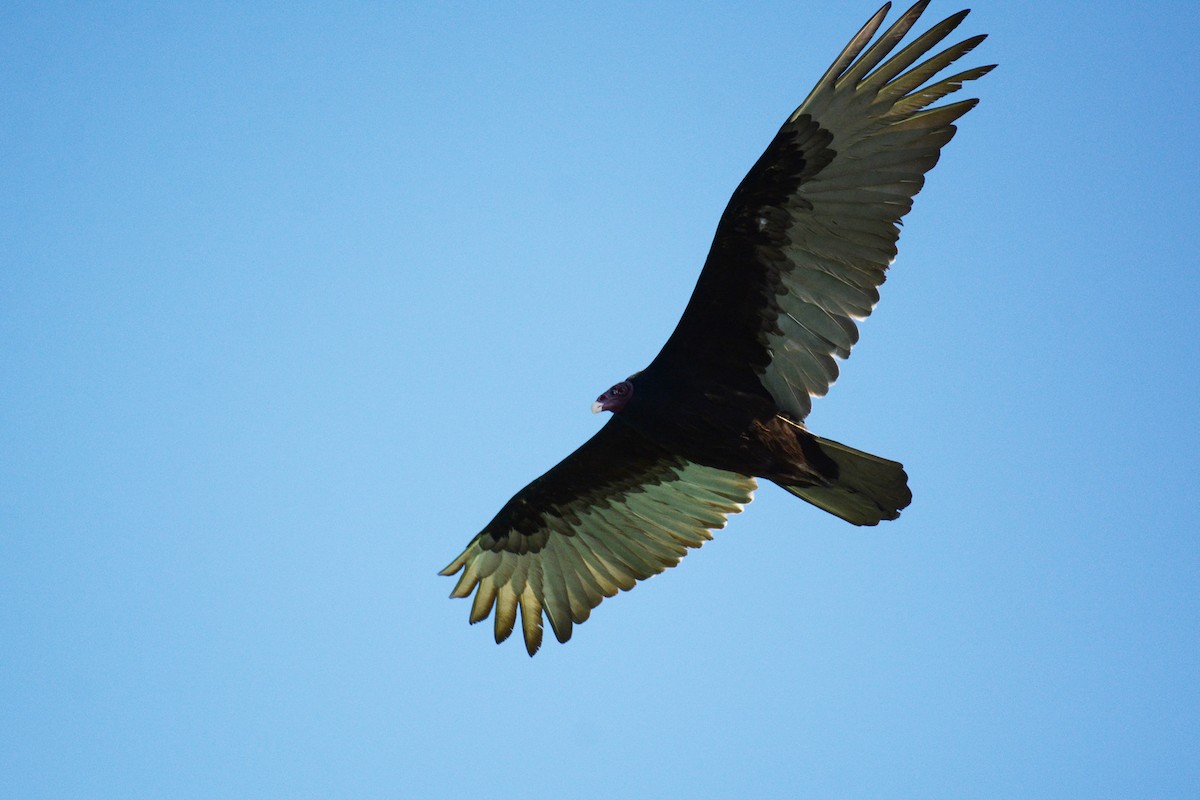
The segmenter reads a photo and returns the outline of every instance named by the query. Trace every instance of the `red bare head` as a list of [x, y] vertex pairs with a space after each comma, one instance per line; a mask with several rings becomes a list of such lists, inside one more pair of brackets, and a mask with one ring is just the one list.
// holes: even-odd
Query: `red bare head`
[[617, 383], [600, 396], [592, 405], [592, 412], [611, 411], [615, 413], [623, 409], [633, 395], [633, 384], [628, 380]]

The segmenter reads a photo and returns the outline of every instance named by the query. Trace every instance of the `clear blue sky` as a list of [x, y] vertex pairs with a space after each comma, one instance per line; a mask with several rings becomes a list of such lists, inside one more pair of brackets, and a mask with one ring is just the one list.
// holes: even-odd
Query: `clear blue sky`
[[[1200, 797], [1200, 545], [1197, 538], [1197, 176], [1198, 34], [1193, 4], [980, 2], [962, 31], [993, 35], [966, 63], [999, 63], [906, 221], [897, 264], [842, 378], [809, 418], [814, 431], [905, 462], [916, 499], [898, 522], [857, 530], [772, 487], [682, 566], [603, 604], [565, 647], [550, 641], [532, 661], [515, 640], [498, 649], [437, 574], [512, 493], [583, 441], [602, 421], [587, 412], [596, 394], [649, 361], [677, 321], [730, 191], [874, 5], [864, 3], [614, 4], [210, 5], [8, 3], [0, 13], [0, 719], [0, 796], [15, 798], [1172, 797]], [[935, 0], [926, 25], [961, 7]]]

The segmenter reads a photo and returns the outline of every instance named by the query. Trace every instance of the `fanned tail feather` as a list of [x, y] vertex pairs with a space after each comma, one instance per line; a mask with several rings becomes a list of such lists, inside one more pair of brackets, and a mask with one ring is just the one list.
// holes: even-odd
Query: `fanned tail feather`
[[910, 504], [912, 496], [907, 484], [907, 475], [902, 464], [860, 451], [822, 437], [813, 437], [824, 454], [837, 465], [837, 474], [827, 486], [782, 485], [786, 491], [818, 507], [855, 525], [872, 526], [883, 520], [892, 520], [898, 518], [901, 510]]

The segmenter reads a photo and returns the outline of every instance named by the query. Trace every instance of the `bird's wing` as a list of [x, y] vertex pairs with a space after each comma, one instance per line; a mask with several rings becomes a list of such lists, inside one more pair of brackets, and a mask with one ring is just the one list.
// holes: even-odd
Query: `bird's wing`
[[463, 570], [451, 597], [465, 597], [476, 591], [470, 615], [471, 624], [484, 620], [495, 608], [494, 635], [498, 643], [507, 638], [514, 628], [518, 606], [527, 650], [532, 656], [541, 645], [543, 609], [559, 642], [570, 639], [573, 624], [584, 622], [602, 600], [676, 564], [687, 552], [711, 538], [710, 530], [722, 528], [728, 515], [736, 513], [751, 500], [756, 483], [753, 477], [701, 466], [659, 448], [616, 417], [576, 451], [519, 492], [441, 574], [451, 576]]
[[930, 108], [932, 104], [986, 73], [995, 65], [974, 68], [931, 82], [933, 77], [985, 39], [978, 35], [926, 57], [966, 16], [966, 10], [949, 17], [892, 54], [928, 3], [921, 0], [868, 47], [890, 7], [886, 4], [853, 38], [739, 185], [721, 218], [707, 262], [677, 328], [652, 365], [674, 371], [769, 392], [778, 406], [799, 421], [811, 410], [811, 397], [824, 395], [839, 373], [835, 357], [846, 358], [859, 335], [855, 322], [868, 316], [878, 300], [878, 289], [895, 254], [900, 222], [955, 129], [954, 122], [978, 102], [972, 99]]

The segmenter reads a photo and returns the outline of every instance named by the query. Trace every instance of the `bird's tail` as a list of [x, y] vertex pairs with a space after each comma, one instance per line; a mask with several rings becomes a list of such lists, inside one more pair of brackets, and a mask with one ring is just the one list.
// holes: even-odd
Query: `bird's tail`
[[836, 469], [830, 469], [828, 464], [823, 464], [823, 470], [831, 482], [827, 485], [783, 485], [784, 489], [814, 505], [853, 524], [872, 526], [883, 520], [896, 519], [913, 498], [907, 484], [907, 475], [902, 464], [860, 451], [830, 440], [812, 436], [815, 443]]

